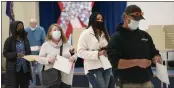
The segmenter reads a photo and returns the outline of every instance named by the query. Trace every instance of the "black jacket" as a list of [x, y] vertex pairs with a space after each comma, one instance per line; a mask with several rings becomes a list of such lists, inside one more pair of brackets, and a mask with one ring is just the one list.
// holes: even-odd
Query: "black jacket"
[[[20, 21], [15, 21], [10, 24], [10, 28], [12, 35], [13, 36], [8, 37], [5, 42], [4, 45], [3, 54], [6, 59], [6, 77], [5, 84], [5, 88], [16, 88], [16, 61], [17, 57], [16, 46], [16, 29], [18, 24], [20, 23], [24, 24]], [[26, 33], [24, 31], [23, 36], [25, 37], [23, 37], [25, 48], [26, 55], [32, 54], [31, 53], [30, 46], [28, 41]], [[30, 69], [30, 65], [28, 61], [27, 63]], [[31, 78], [31, 74], [30, 73], [29, 78]]]
[[145, 69], [138, 67], [138, 66], [130, 68], [125, 69], [121, 69], [123, 70], [116, 68], [118, 67], [118, 63], [120, 59], [143, 59], [145, 58], [151, 60], [154, 56], [159, 54], [159, 53], [158, 49], [157, 51], [153, 43], [151, 36], [146, 32], [142, 30], [138, 29], [134, 31], [132, 31], [128, 29], [122, 27], [122, 24], [120, 24], [117, 28], [117, 32], [112, 36], [109, 42], [107, 51], [108, 57], [111, 63], [113, 68], [116, 70], [117, 76], [121, 78], [123, 80], [133, 82], [142, 82], [149, 81], [151, 78], [153, 74], [151, 68], [152, 67], [149, 67]]

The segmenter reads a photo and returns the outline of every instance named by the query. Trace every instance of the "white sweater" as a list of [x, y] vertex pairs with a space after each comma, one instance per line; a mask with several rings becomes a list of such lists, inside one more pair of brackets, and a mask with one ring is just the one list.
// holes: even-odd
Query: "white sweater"
[[[37, 61], [40, 63], [45, 65], [45, 69], [43, 70], [46, 70], [50, 68], [53, 68], [53, 64], [49, 64], [48, 59], [51, 57], [56, 57], [56, 55], [60, 55], [60, 46], [62, 45], [62, 41], [57, 45], [50, 41], [48, 41], [44, 43], [41, 48], [39, 56], [42, 57]], [[74, 66], [70, 74], [67, 74], [63, 72], [61, 72], [61, 76], [63, 77], [61, 77], [63, 82], [69, 85], [72, 85], [73, 76], [74, 68]], [[63, 44], [63, 49], [62, 56], [68, 59], [72, 56], [71, 55], [69, 51], [71, 48], [72, 50], [72, 46], [70, 44], [66, 43]]]
[[[103, 32], [100, 38], [99, 36], [99, 42], [97, 39], [94, 34], [94, 32], [92, 28], [93, 27], [89, 27], [89, 28], [83, 31], [80, 36], [78, 42], [77, 51], [77, 55], [82, 58], [84, 59], [84, 64], [85, 74], [89, 73], [88, 72], [88, 70], [96, 69], [101, 68], [103, 68], [103, 66], [100, 59], [99, 60], [98, 52], [99, 52], [98, 50], [103, 47], [107, 46], [108, 42], [107, 44], [107, 41], [104, 36], [104, 34]], [[107, 59], [106, 64], [108, 61], [110, 66], [110, 63], [107, 57], [105, 58]]]

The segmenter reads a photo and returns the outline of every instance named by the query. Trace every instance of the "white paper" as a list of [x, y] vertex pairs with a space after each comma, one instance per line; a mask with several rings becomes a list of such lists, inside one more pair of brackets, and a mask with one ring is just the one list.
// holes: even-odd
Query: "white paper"
[[33, 46], [29, 48], [32, 50], [30, 51], [39, 51], [39, 46]]
[[169, 85], [170, 84], [167, 70], [167, 67], [163, 65], [162, 64], [156, 63], [156, 67], [157, 75], [158, 79], [159, 79], [163, 82]]
[[71, 68], [72, 70], [73, 63], [69, 61], [69, 59], [59, 56], [57, 56], [57, 59], [54, 64], [53, 67], [54, 68], [68, 74], [70, 74]]
[[110, 62], [106, 56], [102, 55], [101, 57], [100, 55], [100, 58], [102, 65], [104, 69], [104, 70], [108, 69], [112, 67], [110, 63]]
[[22, 58], [26, 59], [28, 61], [37, 61], [37, 59], [41, 58], [37, 55], [27, 55]]

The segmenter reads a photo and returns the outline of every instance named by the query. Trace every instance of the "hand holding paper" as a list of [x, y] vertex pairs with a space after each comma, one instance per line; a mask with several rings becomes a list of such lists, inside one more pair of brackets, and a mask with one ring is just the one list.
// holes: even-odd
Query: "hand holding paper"
[[109, 68], [112, 68], [111, 64], [110, 63], [110, 62], [106, 56], [102, 55], [101, 57], [100, 55], [100, 60], [104, 69], [105, 70]]
[[53, 63], [55, 62], [56, 58], [51, 58], [51, 56], [48, 60], [48, 62]]
[[170, 84], [167, 70], [167, 67], [161, 64], [157, 63], [156, 64], [157, 77], [163, 82], [167, 84]]
[[57, 56], [57, 59], [54, 64], [53, 67], [54, 68], [61, 71], [67, 73], [68, 75], [71, 71], [73, 64], [73, 62], [70, 62], [69, 59], [66, 58], [61, 56]]
[[156, 63], [154, 64], [158, 63], [162, 64], [162, 60], [161, 56], [157, 55], [153, 58], [153, 63]]

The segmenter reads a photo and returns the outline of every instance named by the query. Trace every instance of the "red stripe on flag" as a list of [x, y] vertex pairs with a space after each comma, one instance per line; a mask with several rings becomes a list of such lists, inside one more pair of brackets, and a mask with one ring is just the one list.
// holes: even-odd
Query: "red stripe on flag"
[[72, 28], [73, 30], [71, 23], [70, 24], [69, 22], [68, 27], [66, 31], [66, 37], [68, 40], [70, 35], [72, 32]]
[[91, 6], [93, 7], [94, 6], [94, 2], [93, 0]]
[[63, 3], [60, 1], [58, 1], [58, 5], [61, 11], [65, 8], [63, 8]]
[[83, 24], [85, 23], [81, 21], [79, 17], [78, 16], [78, 20], [79, 20], [81, 25], [83, 26], [81, 27], [86, 27], [88, 25]]
[[[58, 1], [57, 5], [58, 5], [61, 11], [63, 10], [63, 6], [62, 2]], [[60, 21], [61, 15], [60, 15], [57, 21], [57, 24], [60, 24]]]

